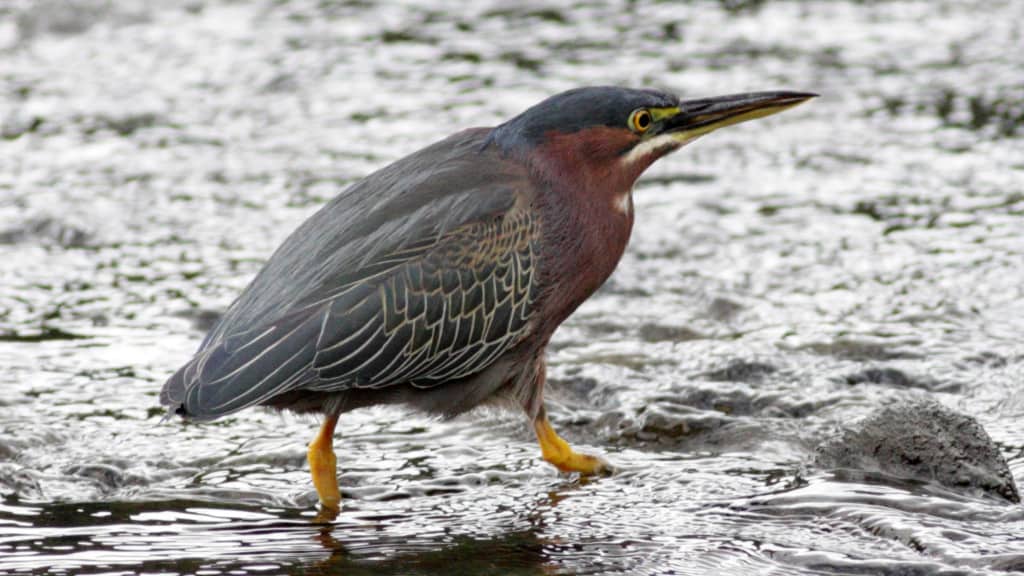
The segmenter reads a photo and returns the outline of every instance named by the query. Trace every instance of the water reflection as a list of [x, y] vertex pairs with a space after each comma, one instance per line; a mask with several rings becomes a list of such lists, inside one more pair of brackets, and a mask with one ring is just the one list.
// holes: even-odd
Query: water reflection
[[303, 567], [303, 573], [322, 574], [434, 574], [455, 573], [471, 575], [501, 574], [522, 575], [542, 575], [559, 573], [557, 566], [552, 566], [546, 550], [551, 546], [542, 542], [535, 531], [511, 532], [488, 538], [477, 538], [466, 536], [455, 536], [450, 541], [433, 547], [425, 546], [417, 550], [409, 550], [410, 546], [391, 543], [390, 549], [398, 552], [393, 556], [374, 561], [354, 553], [334, 536], [344, 528], [335, 525], [321, 528], [318, 539], [330, 552], [329, 557]]
[[240, 570], [250, 573], [284, 570], [304, 574], [443, 574], [457, 566], [458, 574], [552, 574], [562, 572], [561, 551], [572, 551], [577, 543], [545, 536], [552, 510], [577, 487], [570, 485], [563, 490], [554, 490], [532, 503], [494, 511], [501, 521], [473, 526], [441, 510], [427, 510], [427, 519], [402, 514], [342, 514], [336, 521], [324, 524], [311, 516], [307, 510], [232, 506], [203, 501], [115, 502], [104, 503], [28, 504], [9, 498], [0, 507], [0, 567], [14, 572], [48, 565], [53, 572], [98, 573], [129, 566], [144, 570], [172, 571], [181, 574], [212, 574]]

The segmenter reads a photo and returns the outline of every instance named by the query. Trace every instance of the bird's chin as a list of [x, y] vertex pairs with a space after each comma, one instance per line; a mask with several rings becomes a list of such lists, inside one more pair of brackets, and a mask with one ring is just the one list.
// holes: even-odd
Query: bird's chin
[[677, 150], [697, 138], [695, 137], [687, 137], [681, 133], [669, 133], [661, 134], [637, 144], [624, 155], [622, 160], [628, 167], [641, 163], [648, 165], [656, 160]]

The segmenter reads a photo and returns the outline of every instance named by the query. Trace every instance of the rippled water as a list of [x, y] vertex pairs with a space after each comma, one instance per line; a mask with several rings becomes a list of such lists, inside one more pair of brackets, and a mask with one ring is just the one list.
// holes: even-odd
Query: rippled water
[[[926, 483], [818, 469], [813, 449], [839, 426], [902, 398], [928, 397], [981, 420], [1018, 478], [1024, 476], [1024, 239], [1024, 4], [1014, 1], [822, 2], [581, 2], [570, 5], [453, 2], [202, 1], [17, 0], [0, 4], [0, 560], [2, 573], [684, 574], [979, 574], [1024, 571], [1024, 511], [1019, 505]], [[637, 189], [633, 242], [615, 276], [555, 335], [550, 355], [552, 420], [571, 442], [608, 456], [622, 471], [593, 482], [560, 476], [541, 460], [526, 424], [516, 415], [480, 413], [446, 424], [382, 408], [344, 416], [337, 439], [344, 511], [331, 527], [311, 523], [315, 500], [303, 459], [316, 422], [253, 410], [202, 426], [160, 421], [159, 385], [196, 348], [203, 332], [292, 228], [345, 185], [385, 163], [467, 125], [492, 124], [561, 89], [592, 83], [661, 86], [693, 97], [774, 87], [814, 91], [824, 97], [779, 116], [716, 133], [655, 166]]]

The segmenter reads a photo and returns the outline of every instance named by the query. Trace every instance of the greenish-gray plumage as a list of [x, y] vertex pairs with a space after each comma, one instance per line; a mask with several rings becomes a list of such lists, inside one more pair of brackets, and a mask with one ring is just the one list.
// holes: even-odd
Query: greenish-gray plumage
[[254, 405], [325, 414], [320, 430], [306, 454], [325, 520], [337, 516], [340, 500], [333, 440], [340, 413], [376, 404], [403, 404], [437, 415], [454, 416], [487, 402], [519, 406], [531, 420], [544, 459], [561, 471], [592, 475], [612, 470], [603, 458], [574, 451], [552, 428], [542, 401], [546, 377], [545, 348], [557, 327], [607, 280], [624, 252], [633, 226], [632, 184], [653, 162], [714, 129], [781, 111], [814, 96], [806, 93], [762, 92], [686, 101], [662, 92], [591, 86], [553, 96], [497, 127], [466, 130], [399, 160], [343, 191], [289, 236], [204, 341], [196, 355], [164, 384], [160, 401], [178, 415], [207, 420]]
[[484, 149], [488, 130], [468, 130], [430, 146], [364, 179], [328, 203], [288, 237], [204, 341], [199, 353], [169, 380], [161, 396], [161, 402], [196, 420], [212, 418], [262, 403], [290, 391], [336, 392], [354, 388], [380, 388], [398, 384], [429, 387], [479, 372], [516, 344], [526, 332], [535, 293], [537, 227], [532, 213], [517, 204], [516, 190], [525, 187], [528, 175], [522, 166], [504, 158], [497, 148]]
[[[499, 126], [463, 131], [414, 153], [366, 177], [334, 198], [289, 236], [203, 342], [196, 356], [167, 380], [160, 401], [185, 417], [208, 420], [255, 404], [331, 414], [378, 403], [406, 403], [436, 414], [455, 415], [501, 394], [535, 418], [543, 417], [544, 348], [556, 327], [609, 277], [624, 251], [633, 224], [631, 189], [634, 181], [652, 162], [716, 127], [774, 113], [812, 97], [803, 93], [755, 93], [686, 101], [658, 91], [589, 86], [553, 96]], [[630, 123], [642, 116], [643, 126]]]

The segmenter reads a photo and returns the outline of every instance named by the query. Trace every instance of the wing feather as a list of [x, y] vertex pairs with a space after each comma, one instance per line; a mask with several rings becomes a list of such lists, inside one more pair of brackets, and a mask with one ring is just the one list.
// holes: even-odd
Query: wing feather
[[397, 162], [342, 193], [296, 230], [282, 245], [205, 340], [196, 356], [165, 383], [160, 401], [194, 418], [212, 418], [298, 390], [329, 392], [407, 384], [429, 388], [482, 370], [515, 345], [530, 331], [530, 313], [536, 298], [536, 265], [539, 224], [517, 202], [516, 192], [529, 184], [524, 168], [483, 149], [485, 131], [459, 135]]
[[169, 398], [186, 407], [188, 416], [198, 419], [210, 419], [266, 400], [286, 390], [306, 372], [315, 353], [317, 337], [323, 320], [319, 315], [299, 314], [283, 318], [274, 324], [248, 334], [242, 333], [218, 343], [202, 352], [173, 376], [165, 387], [164, 392], [181, 392]]
[[[325, 391], [364, 387], [380, 387], [406, 382], [422, 387], [429, 387], [482, 370], [499, 355], [518, 343], [529, 330], [529, 314], [523, 312], [535, 299], [535, 283], [533, 278], [520, 282], [516, 276], [531, 273], [536, 255], [537, 225], [529, 218], [520, 214], [511, 214], [490, 223], [476, 223], [454, 232], [426, 256], [404, 265], [417, 271], [400, 270], [380, 284], [377, 294], [375, 323], [383, 327], [379, 337], [372, 339], [374, 353], [368, 356], [351, 351], [358, 346], [360, 351], [368, 345], [364, 338], [349, 338], [342, 342], [321, 341], [313, 365], [322, 382], [314, 387]], [[468, 292], [487, 295], [467, 310], [462, 282], [471, 277], [477, 289]], [[515, 226], [508, 226], [508, 220], [515, 220]]]

